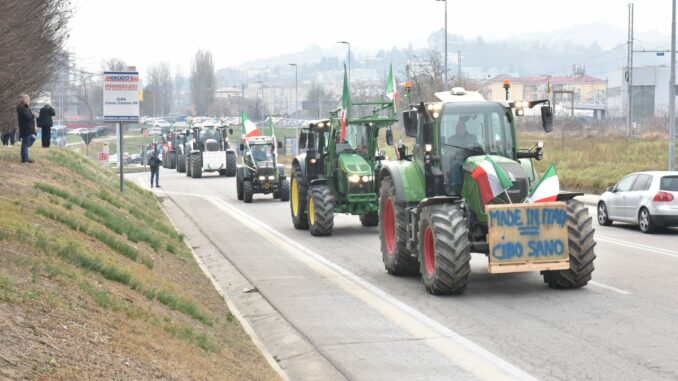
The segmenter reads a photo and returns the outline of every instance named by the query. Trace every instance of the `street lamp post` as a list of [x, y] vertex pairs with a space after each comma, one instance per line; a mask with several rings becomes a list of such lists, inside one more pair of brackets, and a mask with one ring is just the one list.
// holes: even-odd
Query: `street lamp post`
[[445, 3], [445, 25], [444, 30], [445, 28], [444, 45], [445, 45], [444, 52], [444, 89], [447, 89], [447, 83], [448, 83], [447, 79], [448, 69], [447, 71], [448, 59], [448, 46], [447, 39], [448, 35], [447, 26], [447, 0], [435, 0], [437, 1], [441, 1]]
[[295, 115], [298, 109], [298, 65], [295, 63], [290, 63], [289, 66], [293, 66], [295, 69], [295, 100], [294, 113]]
[[675, 171], [675, 150], [676, 138], [675, 103], [675, 97], [676, 55], [676, 0], [672, 0], [672, 27], [671, 50], [671, 62], [669, 94], [669, 156], [668, 171]]
[[348, 81], [350, 85], [350, 80], [351, 74], [350, 76], [351, 70], [351, 47], [350, 42], [346, 41], [339, 41], [336, 43], [342, 44], [346, 44], [348, 47]]
[[261, 118], [262, 124], [264, 121], [264, 82], [262, 81], [257, 81], [261, 86]]

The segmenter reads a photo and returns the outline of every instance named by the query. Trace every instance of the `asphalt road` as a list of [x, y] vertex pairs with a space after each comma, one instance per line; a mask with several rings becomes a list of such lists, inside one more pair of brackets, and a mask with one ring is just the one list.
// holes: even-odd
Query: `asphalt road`
[[[605, 228], [595, 223], [595, 208], [591, 208], [597, 239], [594, 279], [587, 287], [575, 290], [553, 290], [547, 287], [538, 273], [489, 275], [484, 255], [473, 255], [471, 280], [464, 295], [443, 297], [426, 294], [419, 277], [395, 277], [387, 274], [381, 261], [378, 228], [362, 228], [356, 216], [336, 215], [334, 232], [331, 237], [318, 238], [293, 228], [288, 204], [257, 194], [252, 205], [236, 200], [235, 179], [207, 175], [201, 179], [191, 179], [172, 170], [161, 170], [159, 196], [170, 197], [273, 307], [296, 329], [348, 380], [370, 380], [540, 379], [549, 380], [678, 380], [678, 240], [674, 229], [650, 236], [640, 233], [637, 228], [618, 224]], [[148, 184], [147, 174], [127, 175], [141, 184]]]

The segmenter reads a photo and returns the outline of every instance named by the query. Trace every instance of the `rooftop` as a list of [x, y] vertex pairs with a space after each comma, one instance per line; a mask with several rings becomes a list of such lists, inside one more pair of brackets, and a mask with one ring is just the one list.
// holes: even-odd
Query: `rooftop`
[[508, 74], [501, 74], [488, 80], [488, 82], [501, 82], [507, 79], [512, 83], [527, 85], [539, 85], [546, 84], [550, 81], [552, 85], [561, 85], [579, 83], [603, 83], [607, 82], [603, 79], [591, 76], [586, 74], [580, 75], [556, 76], [546, 75], [542, 76], [520, 77], [515, 77]]

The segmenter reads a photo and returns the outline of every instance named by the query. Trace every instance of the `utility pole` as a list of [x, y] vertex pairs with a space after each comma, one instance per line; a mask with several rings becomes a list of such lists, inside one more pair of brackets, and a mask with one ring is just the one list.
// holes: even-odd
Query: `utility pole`
[[672, 0], [672, 19], [671, 52], [671, 65], [669, 89], [669, 140], [668, 171], [675, 171], [675, 152], [676, 136], [675, 105], [676, 57], [676, 0]]
[[295, 115], [298, 109], [298, 65], [295, 63], [291, 63], [287, 65], [289, 66], [293, 66], [295, 69], [295, 100], [294, 113]]
[[435, 0], [444, 2], [445, 6], [444, 25], [444, 35], [445, 33], [444, 40], [444, 79], [443, 77], [444, 90], [446, 90], [448, 82], [447, 79], [448, 69], [447, 64], [448, 66], [448, 44], [447, 37], [448, 39], [447, 23], [448, 25], [447, 18], [447, 0]]
[[349, 86], [350, 86], [351, 70], [351, 47], [350, 42], [346, 41], [339, 41], [336, 43], [343, 44], [344, 44], [348, 46], [348, 72], [347, 74]]
[[627, 45], [628, 49], [627, 58], [627, 68], [626, 77], [628, 93], [627, 129], [627, 135], [632, 136], [633, 118], [633, 55], [634, 33], [634, 3], [628, 3], [628, 40]]
[[457, 53], [457, 61], [458, 65], [457, 76], [457, 85], [460, 86], [462, 82], [462, 57], [461, 50], [458, 50]]

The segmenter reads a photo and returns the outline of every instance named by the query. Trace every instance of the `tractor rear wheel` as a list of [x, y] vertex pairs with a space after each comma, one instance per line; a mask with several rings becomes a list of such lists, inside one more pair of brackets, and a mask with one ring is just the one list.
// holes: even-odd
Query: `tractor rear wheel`
[[236, 177], [237, 198], [237, 200], [242, 200], [244, 199], [243, 182], [241, 171], [238, 171]]
[[245, 203], [251, 203], [253, 199], [253, 187], [251, 181], [247, 180], [246, 180], [242, 182], [243, 194], [243, 199]]
[[361, 224], [365, 227], [373, 227], [378, 225], [379, 223], [379, 215], [377, 211], [373, 211], [366, 214], [361, 215], [359, 216]]
[[324, 185], [314, 185], [309, 188], [308, 195], [308, 215], [309, 229], [312, 236], [328, 236], [332, 234], [335, 202], [330, 186]]
[[186, 170], [186, 160], [184, 155], [178, 155], [177, 158], [177, 162], [176, 169], [178, 173], [184, 173]]
[[202, 157], [201, 153], [191, 153], [191, 177], [194, 178], [201, 178], [202, 176]]
[[191, 157], [190, 153], [186, 153], [188, 154], [185, 154], [185, 159], [186, 157], [185, 164], [186, 170], [185, 172], [187, 177], [190, 177], [191, 175]]
[[307, 189], [301, 169], [298, 167], [294, 167], [291, 178], [290, 203], [291, 215], [294, 227], [300, 230], [304, 230], [309, 228], [307, 212], [306, 211]]
[[419, 224], [419, 246], [422, 280], [427, 291], [432, 294], [457, 294], [462, 293], [468, 284], [470, 272], [470, 243], [468, 237], [468, 230], [463, 213], [458, 206], [449, 203], [424, 207], [421, 213]]
[[235, 152], [228, 152], [227, 150], [226, 155], [226, 163], [225, 176], [230, 177], [236, 176], [237, 165], [236, 164], [236, 156]]
[[388, 272], [393, 275], [414, 275], [419, 273], [419, 265], [416, 257], [412, 256], [410, 252], [407, 248], [407, 233], [406, 210], [396, 202], [395, 195], [395, 189], [393, 181], [390, 177], [386, 177], [381, 181], [380, 192], [379, 223], [382, 258], [385, 267]]
[[594, 266], [593, 262], [596, 257], [594, 250], [595, 243], [594, 236], [594, 229], [592, 225], [592, 218], [589, 216], [588, 209], [583, 203], [575, 200], [567, 200], [568, 224], [568, 236], [570, 269], [564, 270], [542, 271], [544, 281], [549, 287], [559, 289], [566, 289], [582, 287], [590, 281]]
[[285, 202], [289, 201], [290, 197], [290, 187], [289, 182], [285, 179], [281, 179], [280, 182], [279, 186], [281, 190], [280, 193], [280, 201]]
[[176, 169], [177, 163], [177, 153], [175, 152], [169, 152], [168, 155], [169, 167], [167, 168], [172, 169]]

